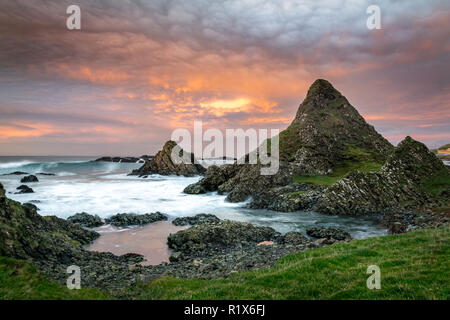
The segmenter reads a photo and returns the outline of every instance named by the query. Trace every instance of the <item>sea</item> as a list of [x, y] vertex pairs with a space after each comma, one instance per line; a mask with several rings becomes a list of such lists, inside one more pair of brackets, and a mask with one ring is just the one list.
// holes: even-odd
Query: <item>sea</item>
[[[142, 164], [136, 163], [95, 162], [93, 157], [51, 157], [23, 156], [19, 157], [5, 156], [0, 158], [0, 181], [4, 186], [8, 197], [21, 203], [32, 202], [39, 208], [38, 213], [43, 216], [52, 215], [62, 218], [66, 218], [78, 212], [85, 212], [105, 218], [118, 213], [127, 213], [144, 214], [158, 211], [167, 214], [170, 220], [177, 217], [192, 216], [201, 213], [209, 213], [224, 219], [249, 222], [256, 225], [269, 226], [282, 233], [293, 231], [305, 232], [310, 226], [334, 226], [343, 227], [355, 238], [367, 238], [386, 234], [386, 230], [370, 218], [333, 216], [304, 211], [290, 212], [278, 212], [266, 210], [257, 210], [245, 208], [245, 203], [231, 203], [226, 201], [224, 195], [220, 195], [215, 192], [201, 195], [189, 195], [183, 193], [183, 189], [190, 184], [198, 181], [202, 177], [190, 177], [153, 175], [143, 178], [127, 175]], [[36, 192], [29, 194], [16, 194], [16, 188], [22, 184], [20, 180], [24, 175], [7, 175], [15, 171], [19, 171], [37, 175], [39, 182], [26, 184]], [[205, 159], [203, 165], [207, 166], [212, 164]], [[218, 160], [214, 160], [216, 165]]]

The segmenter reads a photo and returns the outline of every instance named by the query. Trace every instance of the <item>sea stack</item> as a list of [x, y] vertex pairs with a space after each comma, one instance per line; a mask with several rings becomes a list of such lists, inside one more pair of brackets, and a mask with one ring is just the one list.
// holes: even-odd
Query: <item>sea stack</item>
[[[191, 176], [204, 174], [206, 170], [203, 166], [197, 163], [192, 153], [186, 152], [173, 141], [170, 140], [165, 143], [162, 149], [158, 152], [154, 158], [149, 161], [146, 161], [142, 167], [133, 171], [130, 175], [137, 175], [141, 177], [152, 174], [169, 175], [174, 175]], [[180, 159], [184, 152], [184, 158], [190, 159], [190, 163], [181, 162], [179, 163], [175, 163], [172, 158], [172, 152], [176, 145], [179, 149], [179, 153]]]

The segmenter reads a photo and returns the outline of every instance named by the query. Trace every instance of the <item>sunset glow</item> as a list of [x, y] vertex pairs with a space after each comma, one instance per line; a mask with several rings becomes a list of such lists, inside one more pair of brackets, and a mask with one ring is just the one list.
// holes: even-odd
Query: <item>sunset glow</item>
[[450, 51], [448, 40], [450, 25], [449, 3], [442, 1], [400, 1], [380, 4], [383, 12], [383, 29], [370, 31], [366, 27], [366, 3], [358, 1], [262, 1], [188, 1], [158, 1], [95, 3], [81, 0], [82, 30], [69, 31], [65, 26], [65, 2], [49, 1], [46, 5], [21, 0], [3, 2], [0, 6], [0, 155], [45, 154], [110, 155], [137, 155], [156, 152], [176, 128], [192, 129], [193, 120], [202, 120], [205, 127], [285, 129], [292, 120], [311, 83], [318, 78], [328, 79], [371, 124], [394, 144], [410, 134], [433, 148], [450, 141], [450, 81], [449, 77]]

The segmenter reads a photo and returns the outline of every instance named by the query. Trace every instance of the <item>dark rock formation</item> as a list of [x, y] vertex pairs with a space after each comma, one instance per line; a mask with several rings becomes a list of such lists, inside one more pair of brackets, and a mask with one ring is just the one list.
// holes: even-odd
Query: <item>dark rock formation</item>
[[105, 219], [105, 223], [120, 227], [124, 227], [134, 225], [143, 225], [159, 221], [167, 220], [167, 216], [159, 212], [154, 212], [156, 213], [152, 213], [140, 215], [123, 213], [115, 215], [109, 218]]
[[29, 173], [20, 171], [16, 171], [11, 173], [5, 174], [3, 175], [26, 175]]
[[29, 208], [30, 210], [39, 211], [40, 209], [35, 205], [32, 203], [29, 202], [21, 204], [25, 207]]
[[150, 156], [145, 155], [140, 158], [134, 157], [107, 157], [109, 156], [99, 158], [94, 161], [97, 162], [105, 162], [124, 163], [136, 163], [144, 161], [150, 160], [153, 158]]
[[306, 98], [299, 107], [295, 118], [289, 127], [280, 134], [280, 159], [289, 162], [294, 173], [305, 174], [323, 175], [333, 172], [340, 162], [347, 159], [351, 150], [358, 149], [368, 151], [375, 159], [384, 160], [393, 148], [389, 142], [376, 132], [373, 126], [369, 125], [353, 106], [326, 80], [320, 79], [314, 82], [309, 89]]
[[[308, 210], [314, 206], [322, 190], [309, 186], [303, 185], [299, 190], [298, 185], [292, 186], [293, 179], [298, 175], [330, 175], [337, 172], [348, 171], [355, 167], [368, 163], [382, 164], [393, 149], [392, 145], [376, 132], [374, 128], [365, 121], [354, 107], [326, 80], [319, 79], [311, 86], [305, 99], [299, 107], [295, 118], [289, 127], [280, 133], [279, 138], [280, 156], [280, 167], [278, 173], [272, 176], [265, 176], [260, 173], [261, 164], [237, 164], [219, 167], [213, 166], [208, 169], [204, 178], [195, 184], [189, 186], [185, 189], [186, 193], [197, 194], [216, 190], [220, 193], [227, 193], [227, 200], [234, 202], [240, 202], [252, 197], [251, 208], [266, 208], [283, 211]], [[247, 154], [245, 159], [250, 158]]]
[[247, 223], [224, 220], [217, 223], [206, 223], [197, 225], [185, 230], [172, 234], [168, 238], [168, 244], [170, 248], [187, 254], [213, 248], [222, 248], [241, 247], [265, 241], [275, 240], [279, 238], [280, 234], [270, 227], [257, 227]]
[[346, 241], [351, 240], [352, 238], [349, 233], [342, 229], [343, 228], [333, 227], [326, 228], [322, 227], [314, 227], [307, 229], [306, 233], [310, 236], [319, 239], [325, 238], [329, 240]]
[[101, 226], [104, 224], [101, 218], [97, 215], [91, 215], [87, 213], [83, 212], [81, 213], [76, 213], [76, 214], [72, 216], [67, 218], [67, 220], [75, 224], [77, 224], [83, 227], [89, 228], [93, 228]]
[[287, 232], [282, 238], [281, 242], [284, 244], [296, 246], [307, 244], [311, 240], [308, 240], [305, 236], [298, 232]]
[[[176, 175], [191, 176], [203, 174], [206, 170], [205, 168], [196, 162], [193, 154], [185, 152], [183, 157], [183, 150], [173, 141], [168, 141], [152, 160], [146, 161], [142, 167], [133, 171], [131, 175], [145, 176], [150, 174], [171, 175]], [[177, 163], [176, 159], [172, 159], [172, 152], [175, 147], [180, 149], [179, 150], [178, 154], [181, 160], [181, 158], [189, 159], [189, 163], [184, 163], [187, 161], [181, 161]], [[175, 148], [174, 152], [177, 151]]]
[[18, 187], [16, 187], [18, 188], [16, 189], [20, 191], [15, 193], [17, 194], [34, 193], [33, 189], [29, 187], [26, 185], [22, 185]]
[[450, 189], [450, 170], [423, 144], [407, 136], [398, 146], [388, 159], [379, 172], [364, 173], [356, 171], [331, 186], [322, 194], [317, 203], [317, 211], [332, 214], [342, 214], [351, 215], [381, 213], [444, 204], [449, 201], [444, 195], [446, 191]]
[[23, 177], [20, 181], [22, 183], [26, 183], [39, 182], [38, 178], [34, 175], [31, 175]]
[[216, 223], [220, 222], [220, 219], [214, 215], [210, 214], [200, 214], [190, 217], [180, 217], [173, 220], [172, 223], [176, 226], [197, 225], [205, 223]]

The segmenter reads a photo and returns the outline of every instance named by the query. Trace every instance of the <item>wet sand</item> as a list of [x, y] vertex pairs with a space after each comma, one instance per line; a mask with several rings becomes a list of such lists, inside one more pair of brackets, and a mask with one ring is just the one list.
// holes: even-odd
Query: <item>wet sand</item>
[[169, 234], [185, 229], [187, 227], [176, 227], [171, 222], [165, 221], [160, 221], [141, 227], [137, 227], [126, 229], [120, 229], [110, 226], [100, 227], [95, 230], [102, 235], [90, 245], [87, 249], [91, 251], [106, 252], [111, 252], [116, 255], [120, 255], [128, 253], [136, 253], [141, 254], [145, 257], [146, 261], [142, 262], [142, 265], [157, 265], [163, 262], [169, 262], [171, 251], [167, 245], [167, 238]]

